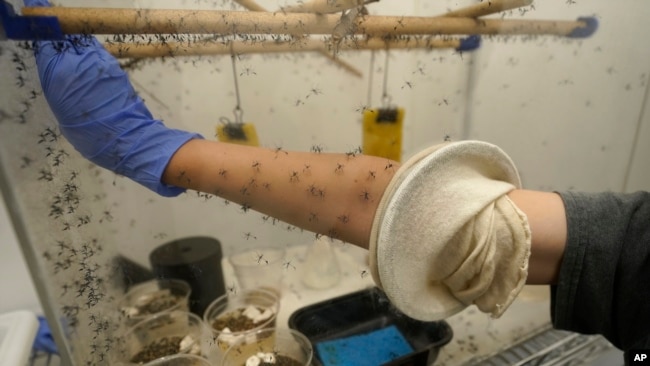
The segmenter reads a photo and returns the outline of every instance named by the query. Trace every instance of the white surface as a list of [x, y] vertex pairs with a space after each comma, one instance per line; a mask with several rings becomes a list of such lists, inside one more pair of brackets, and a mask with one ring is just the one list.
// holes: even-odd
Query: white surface
[[20, 249], [11, 221], [9, 219], [2, 195], [0, 193], [0, 251], [2, 254], [0, 257], [0, 289], [3, 294], [0, 304], [0, 313], [5, 313], [10, 311], [22, 309], [33, 310], [40, 314], [40, 309], [39, 300], [25, 261]]
[[36, 315], [32, 312], [21, 310], [0, 315], [0, 366], [12, 366], [25, 365], [30, 355], [34, 338], [38, 329], [38, 320]]

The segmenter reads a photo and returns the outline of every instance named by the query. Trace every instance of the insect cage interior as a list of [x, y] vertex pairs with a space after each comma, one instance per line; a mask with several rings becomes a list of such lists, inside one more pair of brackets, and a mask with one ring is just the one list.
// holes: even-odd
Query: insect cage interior
[[[98, 39], [117, 57], [153, 115], [170, 127], [197, 132], [209, 139], [267, 147], [280, 153], [292, 151], [355, 153], [367, 152], [403, 161], [425, 147], [447, 140], [477, 139], [497, 144], [510, 155], [520, 171], [524, 187], [542, 190], [633, 191], [650, 187], [649, 161], [650, 151], [650, 116], [648, 88], [650, 49], [639, 46], [639, 35], [647, 34], [650, 9], [643, 1], [602, 1], [523, 2], [514, 8], [480, 15], [487, 23], [522, 22], [522, 28], [510, 27], [509, 34], [481, 34], [481, 27], [469, 27], [466, 33], [431, 27], [430, 34], [414, 34], [411, 17], [452, 16], [454, 10], [486, 5], [486, 1], [378, 1], [331, 12], [336, 26], [323, 34], [298, 34], [239, 32], [232, 34], [97, 34]], [[104, 364], [118, 344], [119, 324], [114, 315], [118, 303], [130, 285], [153, 278], [150, 252], [171, 240], [194, 237], [217, 238], [224, 258], [244, 250], [270, 246], [289, 250], [312, 243], [315, 235], [210, 194], [189, 191], [175, 198], [163, 198], [123, 177], [89, 163], [64, 139], [42, 93], [31, 48], [23, 41], [1, 41], [2, 87], [0, 102], [0, 179], [3, 196], [64, 365]], [[455, 365], [477, 354], [488, 355], [549, 322], [548, 295], [542, 290], [537, 306], [515, 308], [499, 320], [482, 319], [471, 348], [463, 326], [477, 311], [473, 306], [454, 318], [454, 338], [440, 355], [440, 361]], [[215, 0], [125, 1], [58, 1], [59, 7], [87, 7], [245, 12], [266, 10], [282, 14], [311, 2], [259, 0], [255, 2]], [[358, 263], [341, 265], [342, 281], [370, 281], [364, 256]], [[352, 24], [361, 17], [389, 19], [381, 35], [365, 34]], [[179, 50], [142, 55], [131, 53], [148, 44], [179, 44]], [[576, 23], [580, 17], [583, 34], [547, 27], [548, 23]], [[297, 272], [303, 262], [300, 256], [286, 258], [284, 270]], [[285, 291], [304, 301], [313, 291], [297, 286]], [[332, 239], [333, 247], [340, 252], [359, 254], [348, 244]], [[500, 324], [519, 324], [500, 333]], [[22, 2], [10, 1], [19, 14]], [[180, 25], [192, 19], [168, 19]], [[353, 3], [321, 1], [321, 5]], [[485, 334], [497, 334], [497, 342]]]

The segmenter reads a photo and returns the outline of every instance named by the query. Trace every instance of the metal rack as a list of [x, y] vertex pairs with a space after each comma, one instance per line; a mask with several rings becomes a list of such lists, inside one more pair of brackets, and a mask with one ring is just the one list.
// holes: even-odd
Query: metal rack
[[479, 365], [498, 366], [506, 365], [519, 366], [572, 366], [589, 364], [601, 355], [614, 347], [600, 335], [584, 335], [550, 328], [546, 329], [494, 355], [485, 358], [471, 359], [465, 366]]

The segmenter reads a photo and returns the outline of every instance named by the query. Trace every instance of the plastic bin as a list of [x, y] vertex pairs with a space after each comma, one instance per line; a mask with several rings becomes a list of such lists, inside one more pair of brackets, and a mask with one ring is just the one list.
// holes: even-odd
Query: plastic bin
[[3, 314], [0, 314], [0, 366], [9, 366], [26, 365], [32, 350], [32, 345], [39, 326], [37, 317], [34, 313], [21, 310]]
[[[412, 348], [412, 352], [386, 362], [383, 366], [429, 365], [434, 362], [441, 347], [449, 343], [453, 335], [451, 327], [446, 321], [426, 322], [419, 321], [408, 317], [392, 306], [382, 291], [375, 287], [304, 307], [295, 311], [289, 318], [289, 327], [297, 330], [305, 335], [314, 345], [314, 366], [320, 366], [324, 364], [320, 357], [316, 345], [320, 342], [343, 339], [357, 335], [371, 334], [376, 331], [395, 326]], [[386, 346], [381, 344], [369, 344], [365, 351], [371, 354], [374, 347], [381, 347]]]

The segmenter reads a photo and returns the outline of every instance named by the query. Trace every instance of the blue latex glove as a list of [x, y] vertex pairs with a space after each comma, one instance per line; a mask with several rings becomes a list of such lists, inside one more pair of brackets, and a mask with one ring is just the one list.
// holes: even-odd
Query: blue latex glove
[[33, 345], [33, 350], [50, 354], [58, 354], [58, 348], [53, 338], [49, 325], [47, 321], [42, 315], [38, 317], [39, 322], [39, 326]]
[[[126, 74], [115, 60], [93, 36], [69, 36], [66, 41], [40, 41], [35, 43], [35, 57], [44, 95], [59, 123], [62, 134], [85, 158], [102, 167], [129, 178], [164, 196], [173, 196], [183, 193], [183, 189], [162, 184], [161, 177], [173, 154], [190, 139], [202, 137], [198, 134], [166, 128], [160, 120], [154, 119], [141, 98], [137, 96]], [[49, 6], [45, 0], [25, 0], [26, 6]]]

